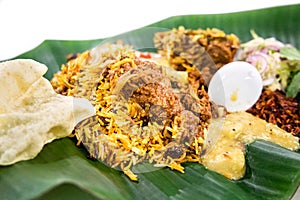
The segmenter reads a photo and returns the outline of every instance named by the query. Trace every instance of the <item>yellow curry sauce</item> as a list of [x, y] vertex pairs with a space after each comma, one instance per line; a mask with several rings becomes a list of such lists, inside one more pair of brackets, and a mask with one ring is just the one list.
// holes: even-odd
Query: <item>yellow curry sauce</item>
[[208, 142], [206, 152], [202, 157], [202, 163], [206, 168], [219, 173], [230, 179], [236, 180], [242, 178], [245, 172], [245, 168], [244, 145], [248, 144], [257, 140], [262, 140], [269, 141], [291, 150], [297, 150], [299, 146], [298, 138], [274, 125], [265, 121], [246, 112], [229, 113], [225, 118], [213, 119], [209, 127], [208, 134], [214, 135], [213, 140]]

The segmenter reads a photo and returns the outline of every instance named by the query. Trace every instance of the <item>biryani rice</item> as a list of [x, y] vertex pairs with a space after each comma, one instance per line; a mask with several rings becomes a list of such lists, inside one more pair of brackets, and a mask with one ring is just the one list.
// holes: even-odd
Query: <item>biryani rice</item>
[[[121, 170], [132, 180], [138, 180], [137, 176], [132, 171], [133, 166], [146, 161], [157, 167], [166, 167], [183, 172], [182, 162], [200, 162], [200, 156], [208, 123], [211, 117], [210, 107], [208, 96], [203, 87], [190, 87], [187, 72], [177, 72], [170, 67], [157, 64], [153, 62], [140, 60], [135, 56], [135, 52], [131, 46], [124, 45], [118, 42], [113, 44], [107, 43], [85, 52], [68, 61], [54, 77], [51, 82], [56, 91], [61, 94], [87, 98], [96, 108], [96, 115], [83, 121], [75, 128], [74, 133], [79, 143], [83, 143], [92, 157], [100, 160], [109, 166]], [[194, 124], [186, 120], [186, 116], [194, 117]]]

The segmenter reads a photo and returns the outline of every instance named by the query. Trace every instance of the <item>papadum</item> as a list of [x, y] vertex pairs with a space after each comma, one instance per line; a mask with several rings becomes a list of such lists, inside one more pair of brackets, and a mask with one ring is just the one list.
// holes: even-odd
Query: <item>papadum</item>
[[81, 98], [76, 98], [57, 94], [53, 89], [49, 81], [42, 76], [48, 71], [45, 65], [30, 59], [15, 59], [17, 60], [8, 61], [0, 63], [0, 155], [0, 165], [9, 165], [22, 160], [26, 160], [34, 158], [42, 149], [44, 145], [56, 139], [70, 135], [76, 124], [86, 118], [95, 115], [95, 109], [88, 100]]

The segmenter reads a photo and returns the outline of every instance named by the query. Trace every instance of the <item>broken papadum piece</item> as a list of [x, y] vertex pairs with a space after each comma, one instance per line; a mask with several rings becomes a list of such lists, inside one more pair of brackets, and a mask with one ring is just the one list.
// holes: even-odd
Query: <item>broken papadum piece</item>
[[34, 158], [42, 149], [44, 145], [56, 139], [68, 136], [72, 131], [77, 123], [88, 117], [93, 116], [95, 112], [94, 108], [88, 100], [81, 98], [66, 97], [55, 93], [49, 81], [42, 76], [48, 71], [45, 65], [29, 59], [17, 59], [0, 63], [0, 78], [1, 82], [0, 87], [0, 165], [9, 165], [22, 160], [26, 160]]

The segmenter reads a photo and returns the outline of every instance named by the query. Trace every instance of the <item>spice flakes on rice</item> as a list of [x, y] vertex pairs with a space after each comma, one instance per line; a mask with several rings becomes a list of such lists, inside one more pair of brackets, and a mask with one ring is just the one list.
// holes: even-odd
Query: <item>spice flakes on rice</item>
[[[200, 156], [208, 124], [211, 117], [210, 105], [207, 93], [199, 83], [192, 82], [187, 72], [180, 72], [152, 61], [141, 60], [135, 56], [135, 52], [131, 47], [120, 43], [112, 44], [107, 43], [86, 52], [78, 54], [76, 58], [69, 60], [67, 64], [63, 65], [61, 71], [57, 73], [51, 81], [54, 88], [58, 93], [80, 97], [84, 97], [91, 101], [97, 111], [96, 115], [83, 121], [75, 128], [74, 133], [80, 143], [84, 144], [92, 157], [100, 160], [108, 166], [122, 170], [131, 180], [138, 180], [137, 176], [132, 170], [133, 166], [143, 162], [148, 162], [158, 167], [169, 167], [184, 173], [181, 163], [188, 162], [200, 162]], [[194, 84], [198, 84], [195, 88]]]

